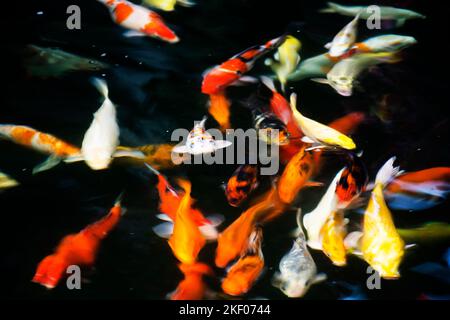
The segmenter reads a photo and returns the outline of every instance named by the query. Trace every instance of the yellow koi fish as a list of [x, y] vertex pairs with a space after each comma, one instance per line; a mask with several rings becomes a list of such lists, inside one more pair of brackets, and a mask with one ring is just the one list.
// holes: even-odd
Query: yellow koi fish
[[327, 146], [334, 147], [340, 147], [345, 149], [352, 150], [356, 148], [355, 144], [351, 138], [341, 133], [334, 129], [304, 116], [298, 111], [296, 107], [297, 101], [296, 94], [291, 94], [290, 104], [295, 119], [300, 128], [303, 132], [305, 136], [302, 139], [303, 142], [315, 144], [312, 148], [308, 148], [307, 150], [316, 149], [314, 148]]
[[386, 162], [377, 174], [374, 188], [364, 215], [363, 230], [363, 234], [361, 240], [361, 250], [364, 258], [383, 278], [390, 279], [400, 278], [398, 268], [404, 254], [405, 244], [396, 229], [389, 209], [387, 206], [383, 196], [383, 190], [393, 178], [399, 174], [399, 167], [394, 167], [395, 156]]
[[175, 9], [175, 5], [178, 4], [183, 6], [188, 7], [195, 5], [195, 2], [194, 2], [187, 0], [143, 0], [142, 4], [151, 6], [151, 7], [165, 11], [172, 11]]
[[334, 265], [339, 266], [346, 266], [346, 255], [347, 251], [344, 245], [344, 240], [346, 233], [346, 223], [343, 212], [339, 211], [334, 211], [328, 218], [320, 233], [321, 237], [322, 246], [322, 250], [330, 259]]

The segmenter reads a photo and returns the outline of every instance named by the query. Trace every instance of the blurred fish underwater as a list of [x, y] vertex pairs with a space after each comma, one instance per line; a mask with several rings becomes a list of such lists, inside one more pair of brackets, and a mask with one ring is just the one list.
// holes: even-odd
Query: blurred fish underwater
[[[4, 33], [1, 56], [3, 83], [0, 113], [0, 199], [3, 215], [2, 220], [0, 270], [4, 276], [1, 298], [62, 299], [120, 298], [135, 299], [279, 299], [298, 298], [310, 300], [449, 299], [450, 205], [449, 99], [450, 82], [441, 30], [449, 30], [449, 20], [439, 8], [416, 0], [346, 1], [334, 2], [304, 0], [266, 3], [255, 0], [76, 0], [36, 0], [12, 4], [0, 21]], [[277, 174], [260, 175], [262, 163], [249, 163], [250, 151], [244, 154], [245, 164], [174, 164], [174, 150], [184, 150], [178, 160], [229, 150], [229, 143], [210, 134], [208, 129], [255, 128], [260, 143], [280, 149]], [[81, 267], [81, 290], [68, 290], [66, 280], [68, 265]], [[368, 5], [380, 5], [380, 24], [374, 28], [366, 11]], [[369, 265], [381, 276], [379, 290], [367, 287]], [[172, 131], [181, 128], [190, 133], [185, 146], [172, 139]], [[79, 8], [79, 28], [70, 28], [74, 23]]]

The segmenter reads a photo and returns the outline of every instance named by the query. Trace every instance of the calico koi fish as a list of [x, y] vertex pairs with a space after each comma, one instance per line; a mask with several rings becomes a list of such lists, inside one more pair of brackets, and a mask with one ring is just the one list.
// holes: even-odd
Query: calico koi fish
[[359, 156], [350, 152], [346, 153], [347, 160], [347, 164], [337, 184], [336, 193], [338, 197], [338, 208], [343, 209], [345, 208], [357, 198], [361, 193], [365, 191], [369, 179], [367, 170], [363, 162]]
[[206, 94], [210, 96], [209, 112], [220, 125], [222, 129], [226, 129], [230, 128], [230, 103], [226, 97], [225, 90], [228, 86], [241, 82], [254, 82], [255, 79], [243, 75], [253, 68], [254, 64], [258, 58], [275, 48], [280, 44], [283, 38], [279, 37], [271, 40], [261, 46], [253, 46], [234, 56], [220, 65], [206, 71], [204, 75], [201, 89], [202, 93]]
[[215, 140], [212, 135], [205, 130], [205, 123], [207, 119], [205, 116], [201, 121], [194, 122], [194, 127], [189, 134], [186, 141], [185, 145], [177, 145], [171, 150], [176, 153], [189, 153], [194, 155], [207, 153], [211, 153], [217, 150], [230, 146], [232, 142], [224, 140]]
[[124, 35], [129, 37], [134, 36], [148, 36], [160, 39], [170, 43], [175, 43], [179, 41], [179, 39], [175, 33], [167, 26], [161, 17], [157, 13], [146, 8], [125, 0], [97, 0], [107, 6], [110, 12], [112, 19], [118, 24], [125, 28], [132, 30]]
[[226, 185], [225, 194], [227, 198], [228, 202], [231, 206], [238, 207], [258, 185], [258, 165], [243, 165], [238, 167], [228, 181]]
[[78, 233], [69, 235], [63, 238], [54, 253], [44, 258], [39, 264], [36, 272], [32, 280], [33, 282], [38, 283], [50, 289], [55, 287], [66, 273], [67, 268], [71, 265], [90, 267], [94, 265], [97, 253], [100, 246], [101, 242], [118, 223], [124, 211], [120, 205], [120, 196], [106, 217], [88, 226]]
[[261, 248], [262, 240], [262, 228], [256, 228], [250, 236], [245, 253], [241, 256], [237, 262], [230, 267], [225, 278], [222, 283], [222, 288], [225, 293], [234, 296], [238, 296], [247, 293], [261, 274], [264, 267], [264, 259]]

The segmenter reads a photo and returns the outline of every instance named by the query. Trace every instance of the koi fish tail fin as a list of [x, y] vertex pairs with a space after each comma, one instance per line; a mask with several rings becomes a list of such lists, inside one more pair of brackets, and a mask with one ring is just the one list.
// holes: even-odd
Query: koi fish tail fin
[[318, 11], [321, 13], [336, 13], [338, 12], [337, 7], [338, 9], [338, 4], [331, 2], [327, 2], [327, 7]]
[[301, 215], [302, 211], [301, 208], [298, 208], [296, 215], [297, 228], [291, 231], [290, 236], [297, 238], [303, 235], [304, 238], [304, 233], [302, 227]]
[[90, 81], [92, 81], [92, 83], [97, 89], [104, 97], [105, 99], [109, 100], [109, 91], [105, 80], [97, 78], [94, 78]]
[[187, 7], [191, 7], [196, 5], [196, 2], [189, 0], [177, 0], [177, 3], [182, 6]]
[[121, 201], [123, 200], [123, 196], [125, 191], [124, 190], [122, 191], [121, 192], [116, 199], [114, 203], [114, 206], [121, 206]]
[[33, 168], [32, 173], [33, 175], [50, 169], [56, 166], [60, 163], [62, 159], [60, 157], [52, 155], [53, 156], [48, 157], [45, 161], [37, 165]]
[[290, 96], [290, 106], [293, 113], [301, 116], [301, 113], [298, 111], [297, 106], [297, 95], [296, 93], [292, 93]]
[[396, 159], [396, 157], [392, 157], [380, 168], [376, 176], [375, 184], [380, 184], [384, 187], [388, 185], [394, 178], [403, 172], [403, 171], [400, 170], [400, 167], [394, 167], [394, 163]]
[[158, 176], [162, 175], [161, 174], [160, 172], [147, 163], [144, 163], [147, 168], [153, 173]]
[[266, 76], [261, 76], [260, 78], [262, 83], [269, 89], [273, 92], [274, 92], [278, 91], [276, 90], [274, 82], [270, 77]]

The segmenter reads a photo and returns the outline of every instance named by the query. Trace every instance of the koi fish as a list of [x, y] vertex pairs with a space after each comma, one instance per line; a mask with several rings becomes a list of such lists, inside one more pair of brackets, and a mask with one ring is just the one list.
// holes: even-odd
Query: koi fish
[[301, 42], [296, 38], [292, 36], [288, 35], [285, 39], [283, 43], [279, 46], [276, 53], [274, 57], [275, 61], [268, 59], [265, 61], [266, 65], [270, 65], [270, 66], [277, 76], [278, 80], [280, 81], [283, 93], [285, 90], [285, 86], [287, 82], [287, 78], [296, 68], [301, 59], [298, 53], [301, 47]]
[[347, 16], [354, 16], [360, 12], [360, 19], [364, 19], [366, 20], [373, 17], [374, 14], [378, 14], [382, 20], [392, 20], [396, 21], [396, 26], [399, 27], [403, 25], [406, 20], [415, 19], [425, 19], [426, 17], [421, 14], [411, 10], [386, 6], [377, 6], [377, 11], [372, 10], [367, 6], [348, 6], [342, 5], [332, 2], [327, 2], [328, 7], [319, 12], [326, 13], [336, 13]]
[[24, 60], [24, 65], [29, 75], [42, 78], [59, 77], [66, 73], [78, 71], [98, 71], [110, 67], [105, 63], [96, 60], [80, 56], [55, 48], [46, 48], [34, 45], [29, 45], [26, 49]]
[[193, 264], [180, 264], [179, 267], [183, 274], [184, 274], [184, 278], [179, 284], [175, 291], [169, 294], [168, 296], [170, 300], [200, 300], [204, 298], [207, 289], [205, 284], [203, 280], [203, 276], [207, 275], [212, 276], [213, 272], [209, 266], [205, 264], [201, 263], [195, 263]]
[[[167, 222], [165, 222], [154, 227], [153, 230], [160, 238], [170, 238], [173, 232], [173, 225], [176, 220], [178, 210], [181, 204], [182, 196], [175, 190], [161, 173], [146, 163], [147, 168], [157, 176], [158, 180], [157, 189], [160, 197], [159, 210], [163, 214], [159, 214], [158, 218]], [[204, 216], [200, 210], [190, 207], [190, 217], [195, 223], [206, 240], [213, 240], [217, 238], [218, 234], [216, 227], [223, 221], [223, 217], [219, 215], [214, 215], [207, 218]]]
[[305, 186], [312, 186], [317, 184], [308, 181], [314, 171], [314, 157], [311, 152], [306, 151], [304, 145], [294, 157], [293, 156], [286, 166], [277, 184], [278, 197], [283, 202], [290, 205], [295, 199], [300, 190]]
[[6, 174], [2, 172], [0, 172], [0, 191], [3, 190], [14, 187], [19, 185], [19, 181], [18, 183], [17, 181]]
[[214, 67], [205, 71], [203, 78], [201, 91], [205, 94], [208, 94], [210, 98], [209, 108], [209, 112], [219, 124], [223, 130], [230, 128], [230, 103], [226, 97], [225, 90], [230, 85], [248, 82], [255, 82], [255, 79], [243, 75], [253, 68], [253, 66], [257, 59], [279, 45], [282, 40], [282, 37], [268, 41], [265, 45], [251, 47], [236, 55], [220, 65]]
[[226, 186], [225, 193], [229, 204], [234, 207], [238, 207], [258, 185], [258, 165], [243, 165], [238, 167], [228, 181]]
[[191, 214], [191, 186], [190, 182], [183, 180], [179, 180], [179, 184], [184, 190], [184, 194], [176, 213], [176, 218], [174, 221], [173, 233], [168, 241], [170, 247], [176, 258], [182, 263], [187, 264], [194, 264], [200, 251], [206, 243], [205, 237], [201, 233]]
[[246, 210], [230, 225], [222, 232], [219, 235], [217, 241], [218, 245], [216, 251], [215, 263], [217, 267], [224, 268], [231, 261], [245, 252], [247, 242], [252, 232], [257, 224], [266, 223], [280, 214], [284, 209], [276, 198], [276, 190], [273, 188], [259, 198], [261, 199]]
[[303, 224], [307, 232], [308, 240], [308, 246], [314, 249], [320, 250], [322, 249], [321, 232], [323, 227], [330, 217], [336, 210], [338, 202], [338, 198], [336, 192], [337, 184], [344, 170], [343, 167], [336, 175], [330, 184], [327, 190], [321, 199], [319, 203], [315, 209], [309, 213], [305, 214], [303, 218]]
[[281, 160], [285, 163], [291, 159], [294, 155], [298, 153], [300, 149], [303, 145], [303, 143], [300, 139], [303, 135], [303, 133], [299, 127], [295, 120], [291, 109], [289, 103], [282, 94], [278, 93], [273, 82], [270, 78], [262, 76], [261, 79], [262, 83], [270, 90], [271, 94], [269, 103], [269, 107], [270, 111], [278, 117], [286, 126], [287, 131], [289, 139], [289, 144], [281, 144]]
[[108, 93], [108, 88], [105, 81], [95, 78], [93, 83], [104, 97], [104, 101], [100, 108], [95, 113], [91, 124], [84, 136], [80, 154], [71, 156], [66, 158], [64, 162], [70, 162], [85, 161], [88, 166], [94, 170], [102, 170], [108, 168], [113, 157], [135, 157], [141, 159], [145, 158], [144, 154], [139, 151], [116, 150], [119, 144], [119, 127], [117, 123], [115, 106], [109, 98]]
[[279, 264], [279, 271], [274, 274], [272, 281], [272, 285], [278, 288], [287, 296], [291, 298], [295, 298], [304, 296], [311, 285], [326, 280], [326, 274], [317, 274], [317, 267], [312, 257], [307, 248], [305, 236], [301, 227], [301, 210], [298, 210], [297, 215], [297, 219], [298, 229], [297, 236], [290, 251], [282, 258]]
[[353, 50], [357, 53], [369, 53], [392, 52], [397, 52], [417, 43], [417, 41], [414, 37], [392, 34], [383, 35], [372, 37], [354, 45], [351, 50]]
[[0, 125], [0, 138], [7, 139], [15, 143], [32, 149], [42, 153], [50, 155], [50, 157], [44, 162], [33, 169], [33, 174], [49, 169], [59, 163], [62, 159], [66, 159], [70, 157], [80, 155], [80, 149], [75, 146], [57, 138], [54, 136], [47, 133], [40, 132], [30, 127], [10, 124]]
[[298, 125], [301, 129], [305, 136], [302, 139], [302, 141], [308, 143], [312, 143], [313, 147], [307, 149], [315, 149], [314, 144], [323, 147], [327, 146], [332, 147], [340, 147], [349, 150], [355, 149], [356, 145], [351, 138], [341, 133], [334, 129], [304, 116], [297, 110], [296, 105], [297, 103], [296, 94], [291, 94], [291, 108], [295, 119]]
[[315, 78], [324, 78], [327, 74], [337, 62], [341, 60], [341, 57], [332, 57], [327, 53], [325, 53], [303, 60], [298, 66], [294, 72], [290, 74], [287, 78], [288, 81], [300, 81], [304, 79]]
[[364, 191], [368, 183], [368, 173], [366, 168], [363, 162], [359, 156], [351, 152], [346, 154], [347, 158], [348, 158], [348, 162], [337, 184], [336, 193], [338, 197], [338, 208], [343, 209], [347, 207], [351, 203]]
[[267, 143], [268, 144], [285, 145], [289, 143], [289, 133], [285, 124], [275, 115], [271, 113], [263, 112], [258, 113], [255, 109], [254, 111], [254, 119], [253, 124], [258, 134], [258, 138]]
[[244, 253], [235, 264], [232, 265], [228, 271], [226, 276], [222, 283], [222, 288], [225, 293], [234, 296], [242, 295], [247, 293], [261, 274], [264, 267], [264, 259], [261, 248], [262, 240], [262, 228], [256, 228], [252, 233], [248, 241], [247, 248]]
[[[242, 80], [244, 74], [251, 70], [256, 60], [273, 49], [279, 46], [283, 39], [283, 37], [279, 37], [271, 40], [261, 46], [253, 46], [234, 56], [225, 62], [218, 66], [216, 66], [211, 69], [206, 71], [203, 78], [202, 87], [202, 93], [210, 95], [213, 94], [217, 94], [221, 92], [227, 87], [240, 79]], [[244, 78], [245, 81], [250, 79]]]
[[346, 266], [346, 256], [347, 250], [344, 244], [344, 240], [346, 235], [346, 221], [344, 218], [343, 212], [339, 211], [332, 211], [334, 212], [330, 215], [320, 231], [321, 243], [322, 250], [330, 259], [334, 265], [339, 266]]
[[352, 47], [356, 40], [357, 30], [360, 13], [358, 13], [351, 22], [348, 23], [334, 38], [331, 43], [326, 43], [325, 48], [330, 50], [328, 52], [331, 57], [338, 57], [344, 54]]
[[381, 277], [388, 279], [394, 279], [399, 277], [398, 267], [403, 257], [405, 244], [396, 229], [390, 212], [383, 197], [383, 190], [389, 183], [393, 179], [398, 175], [400, 171], [399, 167], [394, 167], [395, 156], [386, 162], [378, 172], [376, 178], [374, 188], [364, 215], [363, 230], [363, 234], [361, 240], [361, 249], [364, 259], [371, 265], [374, 270], [378, 271]]
[[409, 229], [397, 229], [398, 233], [405, 242], [412, 243], [433, 243], [441, 241], [444, 242], [450, 240], [450, 224], [441, 222], [429, 222], [418, 227]]
[[405, 173], [397, 177], [389, 184], [384, 192], [386, 200], [391, 208], [399, 210], [422, 210], [430, 208], [443, 202], [450, 192], [450, 167], [436, 167], [414, 172]]
[[230, 141], [222, 140], [215, 140], [212, 135], [205, 130], [205, 123], [207, 119], [205, 116], [200, 122], [194, 122], [194, 127], [189, 134], [186, 141], [186, 145], [181, 145], [175, 146], [172, 150], [176, 153], [189, 153], [194, 155], [198, 154], [211, 153], [217, 150], [228, 147], [232, 144]]
[[338, 93], [343, 96], [351, 96], [353, 93], [353, 88], [356, 80], [361, 73], [368, 68], [383, 63], [396, 63], [401, 60], [395, 52], [380, 52], [378, 53], [364, 53], [356, 54], [348, 58], [342, 60], [335, 64], [331, 70], [327, 74], [327, 79], [316, 78], [311, 80], [319, 83], [328, 84]]
[[175, 33], [166, 25], [162, 18], [157, 13], [146, 8], [125, 0], [97, 0], [107, 6], [114, 22], [125, 28], [132, 30], [124, 35], [128, 37], [135, 36], [147, 36], [160, 39], [170, 43], [175, 43], [179, 41], [179, 39]]
[[155, 8], [158, 9], [165, 11], [172, 11], [175, 9], [175, 5], [178, 4], [186, 7], [190, 7], [195, 5], [195, 2], [187, 0], [143, 0], [143, 4], [145, 4]]
[[78, 233], [69, 235], [62, 239], [54, 253], [44, 258], [39, 264], [36, 272], [32, 280], [33, 282], [38, 283], [44, 286], [48, 289], [54, 288], [66, 273], [67, 268], [71, 265], [90, 267], [95, 263], [97, 253], [100, 246], [101, 242], [116, 225], [119, 221], [121, 216], [124, 212], [121, 206], [121, 196], [119, 196], [110, 212], [102, 219], [88, 226]]

